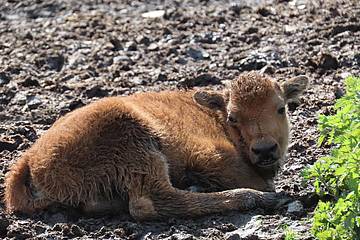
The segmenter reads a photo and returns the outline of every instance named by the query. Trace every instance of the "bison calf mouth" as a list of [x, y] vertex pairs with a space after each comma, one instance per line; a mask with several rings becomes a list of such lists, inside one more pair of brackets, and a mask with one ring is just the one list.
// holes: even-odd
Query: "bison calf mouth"
[[260, 167], [267, 167], [275, 165], [278, 161], [280, 159], [271, 157], [270, 158], [264, 159], [256, 163], [257, 166]]

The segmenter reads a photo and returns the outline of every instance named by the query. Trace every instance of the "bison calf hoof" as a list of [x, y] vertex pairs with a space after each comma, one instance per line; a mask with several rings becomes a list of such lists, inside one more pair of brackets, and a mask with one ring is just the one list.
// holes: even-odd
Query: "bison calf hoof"
[[154, 207], [153, 203], [151, 199], [145, 197], [141, 197], [141, 198], [135, 200], [131, 200], [129, 203], [129, 211], [132, 217], [137, 220], [140, 221], [148, 220], [157, 218], [157, 213]]
[[278, 209], [282, 207], [291, 201], [292, 201], [292, 198], [283, 193], [269, 192], [263, 192], [260, 197], [258, 203], [259, 206], [265, 209]]

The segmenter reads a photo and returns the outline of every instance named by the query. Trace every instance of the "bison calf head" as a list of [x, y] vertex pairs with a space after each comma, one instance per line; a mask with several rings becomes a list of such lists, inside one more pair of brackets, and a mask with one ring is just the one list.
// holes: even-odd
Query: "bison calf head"
[[219, 112], [230, 139], [237, 147], [241, 153], [247, 155], [253, 165], [266, 169], [281, 165], [287, 150], [289, 131], [289, 125], [287, 117], [286, 106], [288, 102], [297, 98], [306, 88], [308, 84], [308, 78], [304, 76], [299, 76], [286, 81], [281, 85], [267, 77], [251, 71], [250, 73], [241, 75], [238, 79], [234, 80], [228, 88], [222, 93], [203, 91], [197, 91], [193, 97], [198, 104], [211, 110]]

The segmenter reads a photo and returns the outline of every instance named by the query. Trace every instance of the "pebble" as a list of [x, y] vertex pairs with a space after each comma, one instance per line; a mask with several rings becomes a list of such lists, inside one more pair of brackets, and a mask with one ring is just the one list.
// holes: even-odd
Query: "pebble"
[[132, 62], [131, 58], [125, 55], [121, 55], [123, 56], [117, 56], [113, 58], [113, 62], [115, 63], [124, 62]]
[[185, 233], [174, 233], [176, 234], [172, 234], [171, 239], [174, 240], [191, 240], [195, 239], [193, 235]]
[[297, 215], [301, 215], [302, 214], [304, 210], [303, 205], [301, 201], [295, 200], [297, 201], [292, 202], [288, 204], [287, 212], [291, 214]]
[[202, 43], [213, 44], [217, 43], [220, 39], [221, 39], [219, 35], [212, 32], [206, 32], [206, 33], [202, 35], [198, 41]]
[[183, 65], [187, 64], [187, 60], [182, 57], [176, 57], [175, 59], [175, 63], [182, 64]]
[[327, 53], [322, 53], [319, 60], [318, 67], [319, 67], [326, 70], [335, 69], [337, 69], [339, 65], [337, 58], [332, 55], [333, 54]]
[[202, 59], [208, 58], [210, 57], [209, 53], [208, 53], [204, 50], [200, 48], [194, 48], [190, 47], [187, 52], [188, 55], [195, 60], [204, 60]]
[[125, 47], [126, 50], [129, 51], [135, 51], [137, 50], [137, 46], [135, 42], [133, 41], [128, 41], [130, 42], [126, 42]]
[[142, 16], [142, 17], [147, 18], [159, 18], [164, 16], [165, 14], [165, 10], [154, 10], [156, 11], [151, 11], [143, 13]]
[[344, 96], [345, 93], [344, 92], [341, 88], [337, 87], [335, 87], [334, 92], [335, 98], [338, 99]]
[[159, 73], [157, 77], [157, 81], [159, 81], [163, 82], [168, 80], [168, 76], [167, 75], [163, 73]]
[[136, 38], [136, 42], [140, 44], [149, 45], [150, 43], [150, 39], [148, 37], [141, 35]]
[[36, 87], [40, 86], [40, 85], [37, 79], [34, 79], [34, 78], [30, 76], [28, 77], [24, 80], [19, 82], [19, 86], [20, 85], [24, 87], [32, 87], [32, 86]]
[[74, 224], [72, 224], [70, 228], [70, 232], [73, 238], [74, 237], [81, 237], [85, 234], [84, 230], [83, 230], [78, 226]]
[[85, 91], [85, 95], [90, 98], [97, 97], [101, 98], [104, 97], [108, 96], [109, 92], [108, 90], [101, 88], [103, 87], [99, 85], [95, 85]]
[[18, 92], [18, 94], [17, 92], [13, 98], [12, 98], [11, 102], [15, 104], [21, 105], [25, 105], [27, 101], [27, 99], [26, 95], [20, 92]]
[[240, 235], [237, 233], [231, 233], [226, 235], [225, 240], [241, 240]]
[[38, 97], [34, 96], [28, 96], [27, 99], [27, 105], [29, 108], [30, 109], [35, 109], [42, 104], [42, 102]]
[[257, 13], [264, 17], [270, 16], [271, 15], [275, 15], [276, 13], [275, 9], [273, 8], [264, 7], [260, 7], [257, 9]]
[[221, 80], [217, 77], [213, 75], [205, 73], [206, 74], [201, 74], [193, 78], [188, 78], [179, 82], [178, 85], [178, 87], [191, 88], [197, 86], [204, 86], [221, 84]]
[[114, 52], [115, 51], [123, 50], [123, 49], [122, 45], [119, 39], [115, 37], [111, 37], [113, 38], [110, 38], [110, 43], [112, 44]]
[[71, 111], [78, 108], [83, 106], [85, 105], [81, 99], [75, 99], [73, 100], [69, 103], [68, 107]]
[[147, 49], [151, 51], [154, 51], [159, 49], [159, 47], [157, 43], [151, 43], [148, 47]]
[[0, 86], [2, 86], [9, 83], [11, 79], [5, 72], [0, 72]]
[[284, 27], [284, 31], [286, 34], [290, 34], [294, 33], [297, 29], [297, 27], [295, 26], [289, 25], [285, 25]]
[[[10, 224], [9, 220], [6, 219], [5, 216], [2, 215], [0, 218], [0, 238], [2, 238], [6, 237], [7, 233], [7, 229]], [[1, 153], [1, 149], [0, 150]], [[0, 144], [1, 145], [1, 142]], [[0, 147], [1, 148], [1, 146]]]
[[238, 15], [244, 7], [244, 6], [237, 3], [232, 3], [229, 9], [229, 10]]
[[143, 80], [141, 78], [137, 77], [133, 77], [129, 79], [129, 82], [134, 83], [132, 84], [138, 85], [143, 83]]
[[65, 60], [64, 56], [62, 55], [58, 55], [54, 56], [51, 56], [47, 57], [47, 65], [51, 68], [49, 69], [54, 70], [58, 72], [61, 71], [62, 68], [64, 64]]

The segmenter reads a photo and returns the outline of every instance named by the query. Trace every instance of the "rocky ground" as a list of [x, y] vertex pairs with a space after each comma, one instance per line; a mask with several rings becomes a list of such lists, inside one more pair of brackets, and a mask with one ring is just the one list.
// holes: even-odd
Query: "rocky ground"
[[96, 218], [87, 218], [62, 210], [39, 213], [33, 216], [9, 216], [4, 213], [4, 204], [0, 203], [0, 238], [32, 239], [66, 239], [73, 238], [124, 239], [283, 239], [286, 229], [292, 229], [300, 239], [312, 239], [309, 229], [312, 212], [317, 201], [309, 184], [302, 182], [301, 170], [329, 151], [329, 146], [317, 146], [317, 114], [331, 114], [334, 100], [343, 95], [343, 79], [350, 74], [360, 76], [360, 6], [356, 0], [338, 1], [333, 0], [223, 1], [145, 1], [89, 0], [80, 1], [72, 0], [3, 0], [0, 5], [0, 193], [2, 197], [4, 176], [10, 166], [59, 116], [99, 98], [116, 95], [127, 95], [135, 92], [207, 86], [217, 88], [244, 71], [259, 70], [280, 80], [300, 74], [309, 76], [312, 84], [299, 104], [292, 104], [289, 108], [293, 127], [288, 159], [277, 180], [277, 190], [292, 194], [297, 200], [289, 206], [270, 214], [261, 210], [242, 214], [235, 212], [192, 220], [170, 219], [165, 222], [138, 223], [127, 216]]

